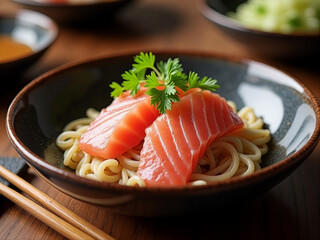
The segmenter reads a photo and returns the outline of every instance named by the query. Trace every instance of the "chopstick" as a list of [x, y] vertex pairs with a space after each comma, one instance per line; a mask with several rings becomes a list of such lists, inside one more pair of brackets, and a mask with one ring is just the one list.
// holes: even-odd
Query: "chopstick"
[[49, 210], [50, 212], [33, 201], [1, 183], [0, 184], [0, 193], [12, 201], [61, 234], [70, 239], [88, 239], [111, 240], [115, 239], [85, 220], [39, 190], [21, 178], [0, 165], [0, 176], [1, 176], [30, 196]]
[[20, 194], [8, 187], [1, 183], [0, 184], [0, 193], [30, 213], [49, 226], [69, 239], [95, 239], [90, 236], [76, 228], [72, 225], [58, 217], [49, 211], [36, 204], [36, 203]]

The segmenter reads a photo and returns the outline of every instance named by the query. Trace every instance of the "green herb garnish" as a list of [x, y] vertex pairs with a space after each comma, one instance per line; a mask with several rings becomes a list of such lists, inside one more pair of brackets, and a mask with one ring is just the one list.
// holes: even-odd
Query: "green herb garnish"
[[114, 90], [110, 93], [113, 98], [117, 97], [125, 91], [129, 90], [132, 96], [136, 95], [140, 88], [141, 84], [145, 83], [144, 86], [148, 88], [146, 94], [151, 96], [151, 104], [157, 108], [161, 114], [162, 114], [171, 109], [172, 103], [180, 101], [178, 88], [185, 92], [193, 88], [198, 88], [205, 90], [215, 91], [219, 87], [216, 83], [217, 81], [209, 77], [200, 78], [197, 73], [190, 71], [188, 75], [185, 74], [178, 58], [173, 59], [169, 58], [166, 62], [161, 61], [156, 64], [155, 55], [141, 52], [139, 55], [135, 56], [132, 66], [132, 70], [126, 71], [121, 75], [124, 80], [121, 85], [119, 83], [113, 82], [109, 85]]
[[262, 5], [258, 5], [257, 7], [256, 5], [256, 10], [258, 15], [264, 15], [267, 13], [267, 9], [266, 6]]

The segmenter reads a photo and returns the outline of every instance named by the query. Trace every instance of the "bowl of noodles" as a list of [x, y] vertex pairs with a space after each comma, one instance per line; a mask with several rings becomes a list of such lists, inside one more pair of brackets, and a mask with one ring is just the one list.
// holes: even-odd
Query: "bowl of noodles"
[[[198, 160], [185, 184], [171, 184], [154, 185], [140, 174], [144, 154], [152, 156], [152, 151], [144, 151], [149, 130], [145, 130], [146, 135], [140, 143], [111, 159], [92, 156], [79, 147], [79, 142], [92, 124], [106, 111], [111, 117], [109, 106], [116, 106], [118, 100], [114, 100], [110, 95], [112, 82], [121, 83], [123, 74], [132, 66], [133, 60], [137, 53], [126, 53], [78, 62], [59, 67], [37, 78], [24, 87], [16, 96], [9, 107], [6, 122], [8, 136], [16, 150], [37, 173], [55, 187], [65, 193], [79, 200], [105, 207], [117, 213], [135, 216], [173, 216], [208, 211], [233, 206], [235, 197], [239, 203], [263, 193], [282, 181], [302, 163], [314, 149], [319, 141], [320, 125], [320, 107], [317, 99], [310, 90], [295, 78], [273, 67], [251, 60], [201, 52], [153, 52], [160, 61], [178, 58], [185, 72], [194, 71], [201, 76], [209, 76], [218, 80], [219, 86], [214, 95], [223, 98], [221, 106], [231, 114], [233, 120], [240, 119], [243, 124], [239, 128], [213, 140]], [[171, 145], [166, 138], [162, 143], [167, 147]], [[156, 117], [151, 126], [162, 117], [166, 113]], [[214, 94], [206, 90], [206, 95]], [[195, 91], [186, 96], [199, 93]], [[210, 115], [212, 108], [207, 108]], [[212, 121], [206, 120], [208, 126]], [[169, 179], [174, 176], [168, 173]], [[131, 138], [128, 130], [127, 138]], [[182, 170], [176, 175], [182, 175]], [[159, 163], [158, 169], [162, 167]]]
[[320, 50], [319, 42], [320, 40], [320, 3], [316, 0], [292, 0], [288, 1], [284, 0], [272, 0], [268, 1], [260, 0], [228, 0], [224, 1], [216, 0], [196, 0], [196, 5], [203, 16], [211, 22], [224, 34], [235, 41], [239, 43], [249, 51], [255, 54], [274, 58], [285, 59], [293, 59], [319, 56]]

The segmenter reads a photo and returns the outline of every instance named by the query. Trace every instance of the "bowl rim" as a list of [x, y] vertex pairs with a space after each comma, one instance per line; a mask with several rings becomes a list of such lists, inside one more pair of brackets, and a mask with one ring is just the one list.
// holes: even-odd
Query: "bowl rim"
[[[57, 24], [53, 19], [43, 14], [32, 10], [20, 9], [13, 13], [9, 13], [1, 14], [0, 19], [8, 19], [20, 22], [27, 23], [28, 27], [32, 29], [35, 27], [39, 27], [43, 29], [48, 33], [50, 37], [43, 46], [36, 49], [32, 49], [32, 51], [30, 54], [24, 55], [21, 57], [15, 58], [8, 61], [4, 61], [0, 62], [0, 67], [4, 66], [25, 60], [31, 58], [36, 55], [39, 54], [50, 47], [57, 39], [59, 35], [59, 28]], [[36, 17], [37, 21], [30, 20], [30, 16]], [[5, 35], [7, 34], [2, 34]]]
[[[131, 50], [105, 54], [64, 64], [49, 71], [41, 75], [30, 82], [24, 87], [20, 91], [13, 99], [8, 109], [6, 117], [6, 130], [10, 141], [19, 154], [28, 162], [32, 165], [40, 167], [47, 173], [54, 174], [55, 178], [66, 180], [72, 183], [80, 183], [85, 186], [88, 186], [100, 189], [126, 193], [158, 193], [175, 194], [190, 193], [205, 190], [213, 190], [217, 192], [247, 184], [256, 180], [267, 178], [277, 171], [283, 171], [289, 166], [296, 164], [301, 163], [306, 159], [305, 155], [309, 155], [318, 144], [320, 136], [320, 102], [310, 89], [297, 79], [285, 71], [266, 63], [250, 59], [245, 57], [228, 55], [214, 52], [186, 50], [159, 50], [155, 49], [153, 50], [132, 51]], [[121, 185], [117, 183], [110, 183], [100, 182], [78, 176], [75, 174], [59, 168], [47, 162], [33, 153], [21, 142], [16, 133], [12, 122], [15, 111], [15, 107], [21, 98], [30, 91], [35, 88], [40, 84], [44, 84], [48, 78], [54, 79], [52, 77], [76, 68], [108, 59], [123, 57], [129, 57], [137, 55], [140, 52], [150, 52], [156, 55], [182, 55], [192, 57], [200, 57], [211, 58], [243, 64], [258, 63], [264, 66], [281, 72], [297, 83], [303, 88], [304, 92], [308, 97], [313, 110], [316, 116], [316, 125], [311, 137], [305, 145], [298, 151], [278, 162], [263, 168], [259, 172], [255, 172], [248, 176], [242, 177], [235, 177], [224, 181], [211, 183], [199, 186], [192, 186], [188, 185], [176, 187], [132, 187]]]
[[42, 1], [32, 0], [12, 0], [15, 2], [24, 5], [32, 6], [37, 7], [47, 7], [51, 8], [55, 7], [59, 8], [64, 7], [68, 8], [77, 7], [87, 7], [99, 5], [98, 6], [106, 5], [119, 2], [128, 2], [133, 0], [98, 0], [81, 2], [79, 1], [70, 1], [66, 0], [65, 2]]
[[207, 0], [194, 0], [197, 7], [201, 14], [206, 18], [212, 22], [220, 26], [230, 29], [238, 31], [245, 32], [253, 34], [257, 34], [262, 35], [281, 38], [318, 38], [320, 37], [320, 33], [296, 32], [290, 33], [270, 32], [264, 31], [257, 29], [246, 27], [237, 21], [217, 11], [211, 7], [207, 4]]

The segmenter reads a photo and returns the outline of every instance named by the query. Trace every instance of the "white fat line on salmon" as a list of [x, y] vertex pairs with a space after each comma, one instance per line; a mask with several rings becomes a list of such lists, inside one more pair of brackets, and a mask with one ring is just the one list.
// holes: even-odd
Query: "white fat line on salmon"
[[[169, 161], [172, 167], [172, 168], [178, 177], [179, 175], [180, 177], [180, 173], [175, 167], [175, 160], [173, 159], [172, 158], [168, 153], [168, 149], [166, 148], [166, 144], [164, 143], [163, 138], [160, 131], [159, 130], [158, 125], [157, 127], [157, 122], [155, 122], [154, 127], [155, 130], [159, 140], [161, 143], [162, 148], [164, 153], [167, 157], [167, 158]], [[173, 178], [169, 178], [170, 181]]]

